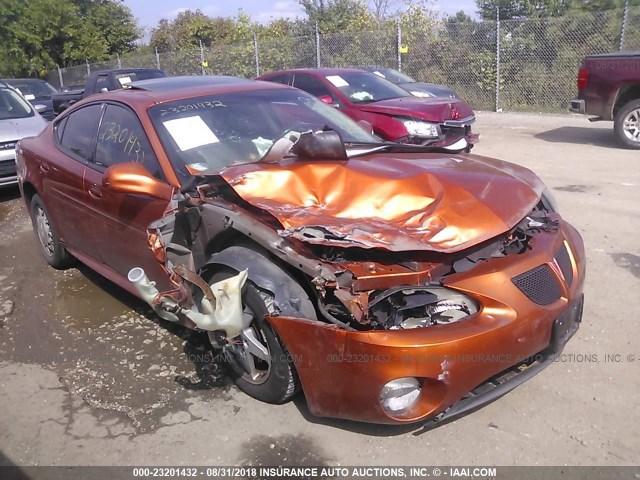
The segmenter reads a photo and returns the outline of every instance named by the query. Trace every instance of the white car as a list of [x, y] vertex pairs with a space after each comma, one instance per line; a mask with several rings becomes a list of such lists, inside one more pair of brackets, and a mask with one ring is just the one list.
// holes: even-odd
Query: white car
[[13, 88], [0, 82], [0, 188], [17, 184], [15, 153], [15, 147], [18, 141], [23, 138], [38, 135], [48, 124], [23, 96]]

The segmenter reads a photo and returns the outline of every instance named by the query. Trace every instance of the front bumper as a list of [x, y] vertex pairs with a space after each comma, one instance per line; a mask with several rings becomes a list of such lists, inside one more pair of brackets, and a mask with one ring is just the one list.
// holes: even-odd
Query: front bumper
[[[440, 144], [436, 145], [452, 152], [460, 152], [465, 151], [468, 153], [479, 140], [479, 134], [472, 133], [471, 128], [471, 122], [467, 123], [462, 123], [458, 121], [446, 121], [441, 127], [445, 139]], [[475, 121], [475, 116], [472, 120]]]
[[570, 111], [574, 113], [585, 114], [586, 112], [586, 107], [585, 100], [577, 98], [570, 101]]
[[[583, 243], [577, 231], [562, 220], [557, 232], [544, 232], [535, 237], [529, 252], [491, 260], [468, 271], [448, 277], [444, 284], [476, 298], [483, 308], [474, 316], [454, 324], [407, 330], [348, 331], [316, 321], [270, 316], [270, 321], [285, 343], [298, 371], [310, 412], [318, 416], [335, 417], [374, 423], [406, 423], [454, 417], [502, 395], [544, 368], [539, 366], [491, 394], [475, 400], [467, 399], [488, 380], [537, 355], [545, 367], [550, 361], [543, 362], [550, 350], [554, 322], [573, 309], [582, 297], [585, 269]], [[421, 395], [413, 408], [405, 415], [393, 416], [383, 410], [379, 402], [381, 387], [391, 380], [403, 377], [416, 377], [422, 384]], [[560, 297], [550, 303], [542, 305], [528, 298], [511, 280], [542, 265], [546, 265], [557, 279]], [[557, 254], [563, 246], [569, 246], [570, 274], [558, 267]]]
[[571, 328], [567, 330], [567, 337], [558, 339], [555, 343], [552, 332], [552, 341], [547, 349], [508, 368], [490, 378], [473, 389], [460, 400], [425, 424], [423, 429], [428, 430], [442, 423], [454, 420], [501, 397], [542, 371], [554, 362], [562, 351], [568, 340], [577, 330], [582, 318], [583, 306], [583, 296], [580, 296], [569, 309], [560, 316], [554, 323], [567, 323]]

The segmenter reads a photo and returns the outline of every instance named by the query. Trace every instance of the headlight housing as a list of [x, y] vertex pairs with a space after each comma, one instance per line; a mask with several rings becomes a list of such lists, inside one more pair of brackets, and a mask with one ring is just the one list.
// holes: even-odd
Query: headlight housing
[[402, 414], [408, 412], [416, 403], [420, 395], [421, 389], [420, 383], [416, 378], [410, 377], [406, 377], [393, 380], [385, 384], [381, 390], [380, 395], [380, 403], [383, 409], [388, 413], [394, 415]]
[[369, 308], [372, 320], [384, 328], [393, 330], [429, 327], [435, 325], [444, 325], [461, 321], [477, 313], [479, 307], [478, 303], [468, 296], [456, 290], [438, 286], [407, 286], [395, 288], [380, 292], [370, 298]]
[[405, 127], [410, 135], [413, 135], [422, 138], [437, 138], [441, 136], [441, 131], [440, 126], [436, 123], [426, 122], [419, 120], [410, 119], [402, 118], [397, 118]]
[[557, 201], [551, 191], [547, 187], [543, 192], [541, 196], [541, 201], [544, 207], [550, 212], [559, 212], [559, 209]]

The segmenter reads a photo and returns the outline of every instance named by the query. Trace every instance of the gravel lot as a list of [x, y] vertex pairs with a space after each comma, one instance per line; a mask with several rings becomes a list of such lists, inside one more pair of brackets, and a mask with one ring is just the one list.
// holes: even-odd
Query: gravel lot
[[[253, 400], [230, 385], [219, 365], [201, 360], [205, 351], [203, 337], [157, 322], [145, 305], [84, 267], [61, 272], [48, 268], [39, 255], [26, 211], [17, 189], [0, 191], [0, 410], [0, 463], [27, 465], [231, 464], [358, 465], [480, 464], [509, 465], [638, 465], [640, 461], [638, 394], [640, 390], [640, 254], [640, 152], [617, 148], [610, 123], [591, 124], [583, 117], [480, 113], [475, 129], [482, 134], [476, 153], [508, 160], [532, 168], [553, 189], [564, 216], [580, 230], [587, 246], [588, 270], [584, 324], [566, 348], [564, 358], [505, 397], [457, 421], [416, 436], [420, 428], [377, 426], [314, 418], [308, 412], [302, 398], [278, 407]], [[606, 355], [619, 355], [616, 362]]]

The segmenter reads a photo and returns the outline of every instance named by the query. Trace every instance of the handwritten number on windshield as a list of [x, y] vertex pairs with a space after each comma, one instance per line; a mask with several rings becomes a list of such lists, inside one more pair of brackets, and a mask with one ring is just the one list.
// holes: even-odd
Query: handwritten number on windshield
[[201, 101], [199, 102], [179, 105], [174, 107], [170, 107], [166, 109], [162, 109], [160, 115], [161, 117], [169, 114], [173, 114], [182, 113], [191, 110], [198, 110], [220, 108], [226, 108], [226, 105], [219, 101]]

